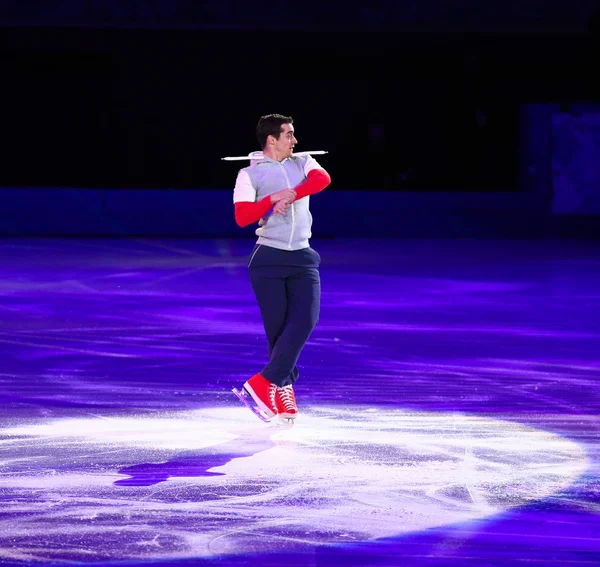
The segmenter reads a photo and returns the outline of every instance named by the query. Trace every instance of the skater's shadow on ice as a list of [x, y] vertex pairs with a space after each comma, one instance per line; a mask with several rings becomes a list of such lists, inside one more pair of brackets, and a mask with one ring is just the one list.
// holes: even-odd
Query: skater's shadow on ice
[[225, 443], [200, 449], [196, 451], [179, 454], [169, 461], [162, 463], [146, 463], [133, 465], [122, 468], [118, 472], [129, 477], [113, 482], [117, 486], [151, 486], [167, 480], [173, 477], [197, 477], [222, 476], [226, 473], [218, 472], [211, 472], [210, 469], [223, 466], [234, 459], [248, 457], [267, 450], [276, 445], [271, 439], [271, 432], [264, 430], [250, 433], [243, 433], [238, 437]]

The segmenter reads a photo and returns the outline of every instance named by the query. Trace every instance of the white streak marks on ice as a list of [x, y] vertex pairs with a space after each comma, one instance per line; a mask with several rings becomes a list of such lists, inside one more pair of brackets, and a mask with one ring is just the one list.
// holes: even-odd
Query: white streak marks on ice
[[548, 496], [568, 486], [587, 466], [587, 458], [578, 445], [561, 436], [513, 422], [455, 414], [361, 407], [330, 407], [305, 408], [294, 429], [284, 429], [258, 423], [244, 408], [207, 408], [196, 411], [134, 417], [46, 420], [5, 429], [0, 434], [10, 440], [15, 460], [4, 460], [0, 478], [5, 520], [0, 520], [0, 546], [6, 558], [15, 559], [31, 554], [38, 558], [87, 560], [173, 558], [300, 548], [304, 546], [385, 537], [483, 517]]
[[26, 341], [14, 340], [0, 339], [0, 343], [11, 344], [15, 344], [15, 345], [49, 349], [54, 350], [74, 352], [81, 354], [118, 358], [139, 358], [137, 355], [93, 350], [85, 349], [80, 349], [62, 346], [57, 344], [49, 344], [28, 342]]
[[[531, 327], [531, 328], [512, 326], [439, 325], [404, 324], [389, 322], [356, 322], [352, 324], [355, 330], [378, 331], [405, 333], [438, 333], [451, 334], [456, 333], [474, 335], [484, 334], [489, 335], [505, 335], [535, 337], [545, 337], [569, 339], [586, 338], [597, 338], [599, 334], [584, 332], [563, 331]], [[326, 330], [331, 331], [342, 331], [347, 330], [347, 326], [327, 325]]]

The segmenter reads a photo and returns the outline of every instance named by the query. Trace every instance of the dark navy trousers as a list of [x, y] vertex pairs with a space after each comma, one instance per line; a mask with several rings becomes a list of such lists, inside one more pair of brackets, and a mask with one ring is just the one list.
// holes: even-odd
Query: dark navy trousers
[[257, 244], [251, 254], [248, 266], [251, 284], [259, 306], [268, 342], [269, 361], [260, 374], [279, 387], [293, 384], [298, 378], [297, 361], [302, 350], [318, 321], [320, 312], [320, 299], [321, 291], [319, 270], [320, 255], [310, 247], [293, 251], [282, 250], [264, 245]]

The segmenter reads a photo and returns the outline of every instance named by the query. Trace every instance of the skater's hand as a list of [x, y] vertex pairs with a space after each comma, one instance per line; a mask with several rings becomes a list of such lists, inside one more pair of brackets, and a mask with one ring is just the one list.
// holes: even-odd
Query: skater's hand
[[284, 215], [291, 204], [295, 199], [297, 194], [294, 190], [290, 189], [285, 189], [271, 195], [271, 202], [275, 204], [274, 211], [273, 209], [274, 214], [279, 214]]
[[270, 199], [272, 204], [276, 204], [280, 201], [286, 201], [288, 204], [294, 201], [296, 197], [296, 192], [292, 189], [284, 189], [270, 195]]
[[284, 200], [279, 200], [276, 204], [273, 210], [274, 214], [278, 214], [285, 215], [287, 210], [289, 207], [291, 203], [288, 202]]

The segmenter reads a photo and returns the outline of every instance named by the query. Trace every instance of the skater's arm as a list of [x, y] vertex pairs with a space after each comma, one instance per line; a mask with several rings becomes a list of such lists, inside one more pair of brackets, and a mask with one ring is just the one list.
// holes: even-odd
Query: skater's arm
[[[315, 194], [321, 191], [330, 184], [331, 179], [328, 173], [323, 169], [312, 169], [307, 175], [308, 179], [299, 185], [295, 187], [296, 197], [294, 200], [297, 200], [307, 196]], [[286, 201], [281, 201], [275, 205], [274, 212], [276, 214], [285, 214], [285, 213], [292, 202]]]
[[321, 191], [331, 183], [331, 179], [327, 171], [309, 154], [305, 159], [303, 169], [307, 179], [295, 188], [297, 195], [297, 200], [307, 196], [315, 194]]
[[309, 195], [315, 194], [321, 191], [331, 183], [331, 178], [327, 171], [323, 169], [311, 169], [307, 175], [307, 180], [294, 188], [297, 194], [296, 200], [300, 199]]
[[269, 196], [268, 196], [257, 202], [235, 202], [235, 219], [237, 224], [241, 227], [245, 227], [258, 221], [269, 212], [273, 205]]
[[[256, 199], [256, 191], [252, 186], [249, 176], [245, 172], [241, 171], [237, 181], [234, 193], [234, 211], [236, 223], [241, 227], [245, 227], [253, 223], [257, 222], [267, 214], [273, 206], [280, 201], [289, 205], [296, 197], [296, 192], [292, 189], [286, 189], [278, 191], [256, 202], [252, 199]], [[274, 212], [279, 215], [279, 210]]]
[[249, 175], [246, 170], [239, 170], [235, 185], [233, 199], [235, 208], [234, 213], [236, 222], [240, 227], [244, 227], [260, 220], [271, 208], [272, 204], [268, 197], [256, 202], [257, 192], [253, 185]]

